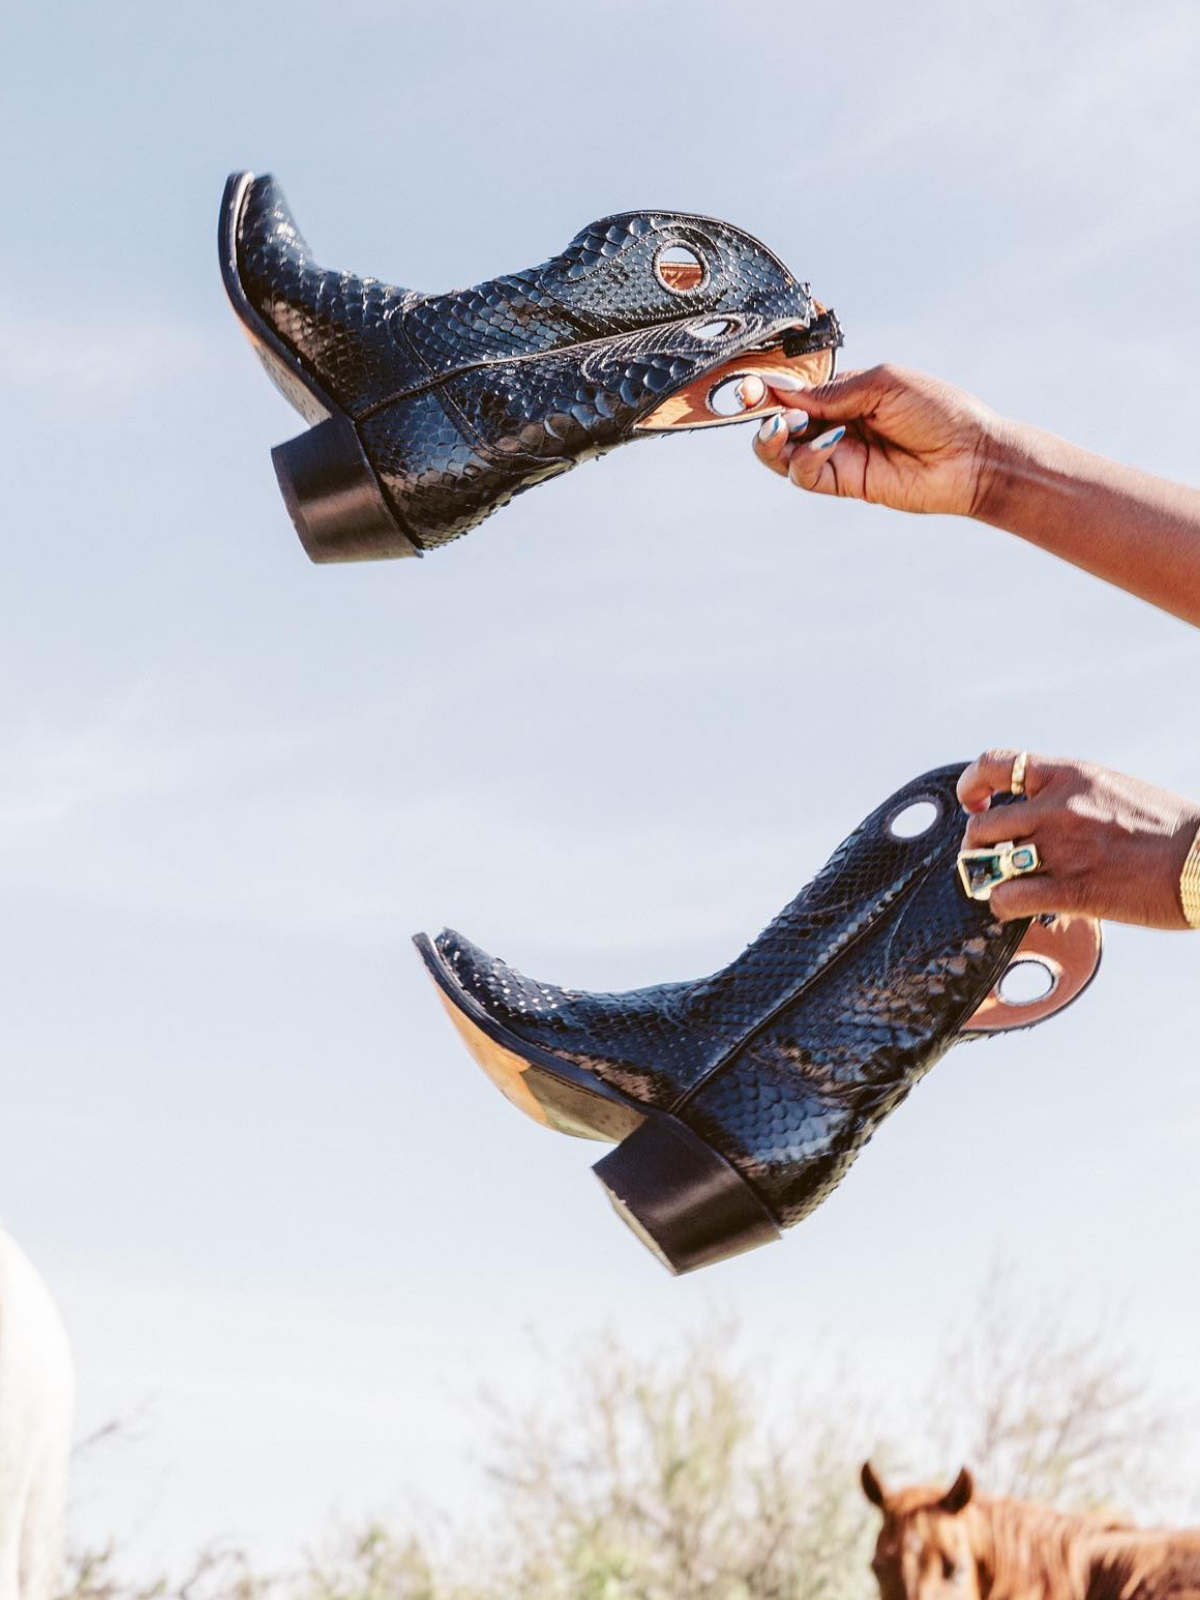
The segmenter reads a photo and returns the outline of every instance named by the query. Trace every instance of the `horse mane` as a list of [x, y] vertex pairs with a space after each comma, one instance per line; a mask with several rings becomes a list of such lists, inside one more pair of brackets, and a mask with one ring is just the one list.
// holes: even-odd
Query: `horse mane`
[[976, 1495], [966, 1510], [972, 1550], [978, 1565], [983, 1600], [1048, 1600], [1062, 1596], [1084, 1597], [1088, 1579], [1088, 1555], [1082, 1537], [1132, 1529], [1132, 1524], [1109, 1513], [1067, 1513], [1045, 1505]]
[[960, 1511], [946, 1506], [946, 1490], [928, 1485], [919, 1485], [887, 1495], [885, 1514], [902, 1528], [908, 1518], [933, 1520], [921, 1530], [937, 1545], [945, 1536], [936, 1525], [948, 1519], [965, 1532], [975, 1566], [981, 1600], [1120, 1600], [1131, 1594], [1163, 1596], [1200, 1595], [1200, 1529], [1143, 1528], [1107, 1508], [1091, 1512], [1066, 1512], [1041, 1504], [975, 1494]]

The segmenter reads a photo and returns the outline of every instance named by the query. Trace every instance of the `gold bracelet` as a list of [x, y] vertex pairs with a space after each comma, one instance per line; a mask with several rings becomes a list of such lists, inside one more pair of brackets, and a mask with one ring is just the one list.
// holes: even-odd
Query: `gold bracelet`
[[1183, 913], [1190, 927], [1194, 929], [1200, 929], [1200, 831], [1198, 831], [1184, 864], [1180, 880], [1180, 896]]

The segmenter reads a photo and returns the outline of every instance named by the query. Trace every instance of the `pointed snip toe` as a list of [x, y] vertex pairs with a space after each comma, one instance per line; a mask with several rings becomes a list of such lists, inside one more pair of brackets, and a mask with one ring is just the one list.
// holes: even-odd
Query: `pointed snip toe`
[[632, 212], [600, 219], [543, 264], [445, 294], [426, 294], [317, 266], [275, 179], [241, 171], [227, 180], [219, 224], [220, 267], [229, 301], [272, 380], [311, 429], [272, 452], [281, 491], [307, 552], [317, 562], [413, 556], [461, 536], [521, 492], [634, 438], [749, 419], [781, 409], [764, 384], [744, 385], [749, 376], [785, 370], [808, 386], [831, 377], [841, 336], [838, 322], [760, 241], [717, 219], [665, 212]]
[[[961, 889], [956, 864], [964, 824], [954, 791], [962, 764], [923, 774], [876, 808], [765, 931], [727, 967], [709, 977], [616, 994], [571, 990], [531, 980], [450, 930], [414, 941], [455, 1026], [475, 1059], [513, 1104], [545, 1127], [617, 1145], [593, 1167], [618, 1215], [673, 1273], [689, 1272], [779, 1238], [831, 1193], [875, 1130], [938, 1059], [959, 1039], [1034, 1025], [1068, 1006], [1091, 983], [1101, 956], [1099, 925], [1084, 919], [1002, 923]], [[1046, 992], [1024, 998], [1008, 990], [1007, 979], [1021, 967], [1037, 967], [1047, 976]]]

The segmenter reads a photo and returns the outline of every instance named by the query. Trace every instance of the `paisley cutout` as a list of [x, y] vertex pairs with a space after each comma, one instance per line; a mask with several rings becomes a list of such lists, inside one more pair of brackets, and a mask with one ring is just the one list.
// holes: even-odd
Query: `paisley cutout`
[[919, 838], [928, 833], [937, 823], [943, 814], [941, 805], [933, 798], [918, 798], [888, 818], [885, 825], [888, 833], [894, 838], [900, 840], [911, 840]]
[[697, 324], [692, 325], [691, 330], [694, 336], [706, 340], [716, 340], [738, 331], [742, 325], [738, 319], [720, 317], [703, 321]]
[[[1070, 1005], [1090, 985], [1101, 963], [1103, 944], [1100, 922], [1084, 917], [1057, 917], [1050, 924], [1034, 921], [1005, 972], [988, 996], [960, 1031], [968, 1036], [1030, 1027]], [[1028, 999], [1005, 993], [1007, 979], [1013, 974], [1012, 983], [1025, 985], [1037, 973], [1020, 970], [1039, 967], [1053, 980], [1048, 991]], [[1028, 996], [1028, 989], [1017, 990], [1017, 996]]]
[[680, 294], [691, 293], [705, 286], [709, 277], [708, 267], [696, 249], [680, 241], [673, 241], [659, 248], [654, 260], [654, 269], [659, 280], [670, 292]]
[[711, 390], [707, 399], [708, 408], [717, 417], [723, 419], [734, 418], [751, 409], [746, 400], [743, 389], [743, 379], [745, 375], [732, 375], [724, 379]]
[[1052, 995], [1061, 978], [1061, 968], [1051, 968], [1042, 960], [1018, 957], [1012, 962], [999, 981], [995, 992], [1002, 1003], [1016, 1007], [1021, 1007], [1036, 1003]]

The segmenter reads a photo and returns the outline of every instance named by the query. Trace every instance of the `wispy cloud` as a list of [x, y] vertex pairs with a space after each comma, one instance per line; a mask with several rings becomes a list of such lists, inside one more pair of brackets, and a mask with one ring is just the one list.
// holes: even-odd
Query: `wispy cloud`
[[27, 308], [0, 301], [0, 338], [6, 382], [19, 388], [26, 399], [50, 399], [63, 403], [121, 403], [152, 393], [158, 386], [179, 384], [181, 374], [191, 383], [197, 374], [213, 365], [212, 345], [199, 328], [184, 322], [125, 317], [114, 321], [90, 314], [81, 317], [68, 312], [54, 318], [30, 313]]
[[[320, 760], [320, 734], [309, 734], [305, 769], [298, 778], [296, 757], [306, 740], [284, 736], [269, 741], [193, 734], [175, 725], [160, 697], [143, 690], [111, 703], [79, 725], [27, 728], [0, 746], [0, 882], [222, 923], [245, 923], [291, 933], [392, 943], [410, 930], [406, 919], [464, 917], [514, 941], [539, 944], [549, 930], [565, 950], [632, 950], [729, 939], [729, 930], [773, 913], [798, 885], [799, 862], [838, 842], [819, 818], [793, 826], [737, 831], [634, 812], [598, 832], [587, 818], [531, 813], [520, 792], [502, 782], [428, 787], [384, 797], [356, 790], [353, 781], [318, 776], [339, 770], [336, 752]], [[524, 880], [539, 884], [535, 912], [513, 888]]]

